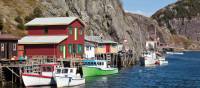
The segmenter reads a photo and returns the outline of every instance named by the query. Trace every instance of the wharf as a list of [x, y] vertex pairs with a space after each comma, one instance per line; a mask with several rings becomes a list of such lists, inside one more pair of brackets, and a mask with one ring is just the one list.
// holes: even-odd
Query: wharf
[[[70, 60], [66, 59], [65, 60], [61, 60], [58, 58], [50, 58], [38, 56], [36, 57], [32, 57], [31, 59], [27, 60], [14, 60], [4, 59], [0, 59], [0, 80], [4, 85], [4, 82], [8, 82], [17, 83], [15, 82], [22, 84], [22, 78], [21, 74], [23, 71], [23, 67], [36, 65], [44, 63], [51, 63], [49, 62], [58, 63], [63, 62], [64, 66], [75, 66], [78, 67], [82, 65], [81, 60], [74, 58]], [[124, 52], [120, 53], [114, 53], [100, 54], [96, 55], [96, 59], [101, 59], [99, 60], [105, 59], [103, 60], [108, 60], [111, 66], [121, 68], [121, 67], [125, 67], [130, 66], [130, 65], [135, 63], [133, 56], [134, 55], [127, 53]], [[71, 62], [71, 61], [76, 63], [72, 63], [74, 65], [71, 65]]]

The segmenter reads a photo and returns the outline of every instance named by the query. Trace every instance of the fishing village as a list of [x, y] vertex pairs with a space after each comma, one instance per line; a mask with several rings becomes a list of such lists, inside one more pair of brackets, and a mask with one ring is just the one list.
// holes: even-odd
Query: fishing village
[[[102, 34], [98, 35], [92, 35], [88, 36], [84, 34], [85, 29], [83, 28], [87, 25], [77, 17], [50, 17], [48, 18], [36, 18], [29, 22], [25, 24], [27, 27], [28, 35], [21, 38], [16, 37], [12, 35], [8, 34], [1, 33], [0, 37], [1, 49], [1, 58], [0, 76], [2, 83], [7, 82], [15, 83], [17, 82], [26, 86], [32, 86], [53, 85], [57, 83], [57, 87], [79, 85], [85, 83], [83, 77], [90, 76], [106, 75], [118, 73], [118, 68], [130, 66], [136, 63], [133, 59], [133, 51], [126, 47], [125, 44], [120, 44], [114, 41], [105, 39]], [[146, 47], [149, 51], [144, 52], [143, 57], [144, 58], [139, 61], [143, 62], [143, 65], [149, 65], [167, 63], [162, 55], [158, 59], [158, 56], [155, 51], [154, 53], [157, 42], [153, 41], [147, 41]], [[51, 81], [55, 77], [56, 82]], [[67, 83], [71, 79], [71, 84]], [[127, 43], [126, 39], [123, 43]], [[58, 77], [66, 77], [64, 78], [60, 78]], [[78, 75], [76, 74], [81, 73]]]
[[138, 1], [130, 0], [0, 0], [0, 88], [200, 88], [200, 72], [199, 68], [200, 56], [200, 25], [199, 18], [200, 10], [200, 0], [157, 0], [153, 1], [143, 0]]

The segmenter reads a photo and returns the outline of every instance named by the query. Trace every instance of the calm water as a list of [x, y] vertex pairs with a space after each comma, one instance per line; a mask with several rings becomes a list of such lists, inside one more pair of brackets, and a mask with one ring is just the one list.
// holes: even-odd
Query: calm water
[[[108, 76], [90, 77], [86, 78], [86, 84], [81, 86], [73, 87], [70, 88], [200, 88], [200, 52], [188, 52], [183, 55], [168, 55], [167, 58], [168, 62], [169, 60], [169, 64], [164, 66], [147, 67], [135, 66], [134, 67], [121, 70], [119, 74], [112, 75]], [[43, 87], [46, 88], [50, 88], [48, 87]]]

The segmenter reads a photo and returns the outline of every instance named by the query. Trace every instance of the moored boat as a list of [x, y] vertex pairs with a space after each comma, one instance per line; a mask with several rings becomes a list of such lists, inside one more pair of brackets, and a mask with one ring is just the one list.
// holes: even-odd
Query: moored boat
[[108, 65], [106, 60], [84, 60], [83, 62], [84, 66], [82, 68], [84, 77], [85, 76], [95, 76], [108, 75], [118, 73], [118, 68], [115, 68], [111, 67]]
[[158, 58], [158, 64], [161, 65], [167, 65], [168, 63], [168, 61], [164, 58], [166, 57], [160, 56], [156, 57]]
[[141, 65], [146, 66], [151, 66], [155, 65], [157, 60], [156, 59], [156, 53], [153, 51], [145, 51], [143, 54], [142, 58], [140, 59]]
[[166, 54], [171, 55], [183, 55], [185, 53], [183, 52], [166, 52]]
[[85, 79], [82, 77], [80, 73], [77, 73], [77, 68], [73, 68], [63, 67], [57, 67], [56, 72], [54, 78], [56, 82], [57, 86], [58, 87], [73, 86], [80, 85], [85, 83]]
[[43, 86], [54, 85], [56, 84], [54, 79], [53, 76], [55, 69], [57, 65], [58, 64], [52, 63], [47, 63], [49, 64], [45, 64], [30, 66], [28, 68], [28, 66], [25, 68], [23, 73], [22, 74], [22, 78], [25, 86]]

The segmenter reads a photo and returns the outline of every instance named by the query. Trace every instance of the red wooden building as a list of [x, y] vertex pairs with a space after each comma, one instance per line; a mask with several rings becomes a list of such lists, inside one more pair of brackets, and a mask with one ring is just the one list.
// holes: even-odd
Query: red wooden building
[[19, 40], [18, 53], [19, 56], [26, 56], [30, 57], [35, 56], [53, 56], [57, 58], [69, 59], [73, 57], [74, 58], [82, 58], [84, 52], [83, 48], [84, 44], [84, 29], [85, 25], [84, 24], [79, 18], [75, 17], [54, 17], [50, 18], [36, 18], [29, 22], [25, 24], [27, 27], [28, 35]]

